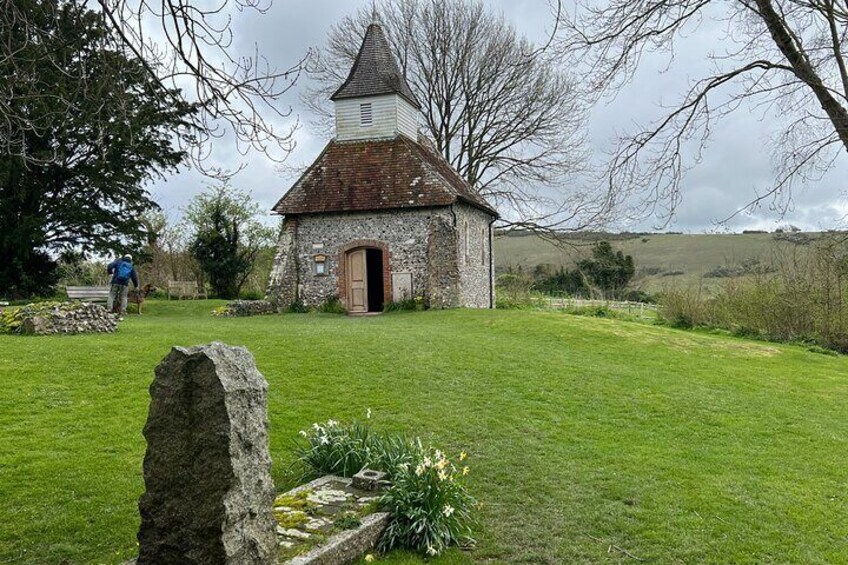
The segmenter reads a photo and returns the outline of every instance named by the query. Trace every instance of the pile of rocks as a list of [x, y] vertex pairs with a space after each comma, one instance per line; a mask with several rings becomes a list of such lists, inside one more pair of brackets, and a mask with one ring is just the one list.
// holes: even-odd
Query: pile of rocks
[[215, 315], [226, 317], [241, 317], [258, 315], [273, 314], [277, 312], [276, 307], [271, 302], [264, 300], [238, 300], [230, 302], [223, 308], [215, 311]]
[[30, 304], [15, 311], [14, 316], [16, 320], [15, 331], [22, 334], [43, 335], [93, 333], [111, 333], [116, 331], [118, 322], [118, 315], [109, 312], [102, 306], [96, 304], [69, 302], [57, 303]]

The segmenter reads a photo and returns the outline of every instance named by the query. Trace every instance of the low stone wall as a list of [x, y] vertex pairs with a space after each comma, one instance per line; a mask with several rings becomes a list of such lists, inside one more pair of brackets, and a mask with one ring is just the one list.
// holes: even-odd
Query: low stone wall
[[6, 323], [10, 331], [27, 335], [47, 335], [93, 333], [111, 333], [116, 331], [118, 322], [118, 316], [108, 312], [103, 306], [89, 303], [66, 302], [62, 303], [45, 303], [28, 305], [9, 313]]
[[226, 306], [219, 310], [215, 311], [216, 315], [224, 317], [241, 317], [259, 315], [272, 314], [277, 313], [277, 308], [273, 303], [265, 300], [236, 300], [238, 301], [229, 302]]

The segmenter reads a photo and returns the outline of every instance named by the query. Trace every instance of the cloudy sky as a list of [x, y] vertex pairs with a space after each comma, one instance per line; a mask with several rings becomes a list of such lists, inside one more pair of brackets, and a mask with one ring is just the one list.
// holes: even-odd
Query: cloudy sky
[[[773, 178], [770, 155], [764, 149], [770, 128], [751, 112], [739, 112], [717, 128], [702, 163], [688, 174], [684, 183], [683, 201], [668, 229], [694, 233], [717, 230], [772, 229], [781, 224], [794, 224], [808, 231], [844, 226], [848, 212], [848, 159], [843, 155], [837, 167], [819, 182], [795, 190], [793, 208], [781, 219], [766, 206], [752, 212], [740, 214], [723, 226], [716, 227], [716, 221], [726, 218], [768, 187]], [[635, 80], [614, 99], [593, 108], [588, 129], [592, 150], [600, 158], [617, 132], [632, 131], [636, 124], [645, 124], [660, 115], [660, 104], [673, 102], [683, 91], [689, 79], [699, 77], [708, 66], [703, 54], [721, 39], [719, 26], [705, 26], [678, 45], [674, 65], [664, 74], [665, 60], [656, 58], [645, 59]], [[276, 0], [266, 14], [260, 15], [248, 11], [238, 15], [234, 23], [236, 47], [250, 53], [256, 43], [264, 55], [280, 68], [288, 67], [302, 57], [310, 47], [322, 47], [330, 27], [346, 15], [370, 4], [367, 0]], [[233, 169], [243, 162], [246, 168], [234, 178], [233, 185], [249, 191], [264, 208], [269, 209], [289, 187], [294, 178], [265, 156], [253, 154], [243, 157], [231, 145], [221, 141], [215, 146], [211, 164]], [[551, 17], [545, 0], [486, 0], [493, 10], [500, 11], [524, 36], [542, 42], [550, 30]], [[296, 133], [297, 147], [286, 163], [294, 167], [309, 164], [328, 141], [309, 125], [311, 117], [299, 103], [298, 96], [307, 83], [301, 81], [283, 102], [290, 104], [300, 125]], [[192, 196], [203, 189], [205, 178], [191, 171], [184, 171], [150, 187], [155, 199], [173, 218]], [[636, 223], [614, 226], [621, 229], [650, 231], [658, 225], [657, 218], [647, 218]]]

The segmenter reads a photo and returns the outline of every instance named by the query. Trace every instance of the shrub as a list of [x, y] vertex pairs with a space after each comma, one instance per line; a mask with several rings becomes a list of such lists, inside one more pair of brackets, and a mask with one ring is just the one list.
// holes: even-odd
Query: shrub
[[419, 446], [415, 465], [405, 463], [398, 466], [392, 478], [392, 487], [379, 499], [392, 515], [379, 545], [385, 550], [400, 547], [410, 548], [432, 556], [440, 553], [453, 544], [461, 543], [470, 538], [473, 521], [472, 510], [476, 503], [463, 484], [463, 476], [469, 471], [466, 466], [460, 471], [441, 451], [430, 448], [424, 449]]
[[346, 425], [342, 425], [332, 419], [323, 424], [314, 423], [310, 431], [301, 431], [300, 435], [306, 440], [305, 444], [299, 444], [295, 449], [295, 453], [300, 462], [308, 468], [303, 477], [311, 475], [332, 474], [349, 478], [373, 461], [372, 453], [376, 442], [369, 425], [358, 422]]
[[[392, 485], [379, 500], [380, 507], [391, 514], [391, 519], [381, 541], [381, 547], [386, 550], [397, 547], [404, 547], [434, 556], [453, 543], [460, 543], [469, 538], [474, 523], [472, 513], [476, 502], [466, 489], [463, 478], [468, 472], [468, 467], [457, 468], [440, 450], [423, 446], [420, 440], [412, 440], [400, 435], [374, 432], [369, 423], [357, 422], [343, 424], [329, 419], [325, 424], [313, 424], [312, 429], [299, 432], [303, 439], [295, 448], [297, 459], [306, 467], [302, 479], [321, 474], [333, 474], [349, 477], [366, 467], [382, 470], [388, 474]], [[463, 452], [458, 459], [462, 461], [466, 458]]]
[[304, 304], [302, 300], [294, 300], [287, 308], [285, 313], [309, 313], [309, 308]]
[[416, 297], [414, 298], [410, 298], [397, 302], [387, 302], [384, 306], [384, 312], [405, 311], [419, 311], [424, 310], [424, 304], [423, 297]]
[[755, 260], [745, 263], [748, 279], [729, 279], [713, 298], [704, 296], [698, 291], [676, 289], [664, 292], [661, 298], [660, 316], [673, 325], [687, 328], [702, 326], [726, 329], [739, 336], [789, 342], [814, 343], [821, 347], [843, 352], [848, 351], [848, 248], [843, 240], [823, 238], [817, 241], [814, 248], [800, 255], [791, 251], [775, 258], [774, 266], [762, 267]]
[[264, 294], [257, 290], [244, 290], [240, 293], [239, 300], [253, 301], [264, 300]]
[[700, 289], [689, 289], [675, 288], [664, 291], [659, 298], [660, 307], [659, 312], [660, 317], [674, 327], [688, 329], [698, 326], [712, 326], [712, 321], [709, 312], [709, 302], [702, 294]]
[[516, 293], [501, 291], [496, 293], [496, 309], [531, 309], [537, 306], [533, 299], [532, 294], [528, 293]]
[[581, 316], [605, 318], [611, 317], [615, 317], [612, 311], [608, 307], [601, 305], [596, 305], [592, 306], [585, 306], [570, 308], [566, 311], [571, 314]]
[[[536, 299], [542, 297], [542, 293], [535, 286], [534, 280], [520, 271], [516, 272], [509, 272], [497, 276], [496, 283], [496, 308], [501, 309], [530, 309], [538, 306]], [[540, 266], [537, 266], [537, 274], [541, 274], [547, 271]]]
[[346, 308], [341, 302], [337, 296], [334, 296], [324, 302], [318, 307], [318, 311], [322, 313], [337, 314], [347, 314]]

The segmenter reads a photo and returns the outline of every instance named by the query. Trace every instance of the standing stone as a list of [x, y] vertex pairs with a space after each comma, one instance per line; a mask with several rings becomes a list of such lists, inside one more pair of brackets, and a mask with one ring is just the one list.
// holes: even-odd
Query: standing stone
[[144, 434], [148, 445], [144, 460], [144, 477], [146, 490], [139, 503], [141, 518], [138, 565], [247, 565], [276, 563], [275, 523], [272, 512], [275, 491], [270, 474], [271, 461], [268, 447], [267, 382], [256, 368], [253, 357], [245, 348], [216, 343], [188, 348], [175, 347], [156, 369], [155, 378], [150, 388], [151, 402]]

